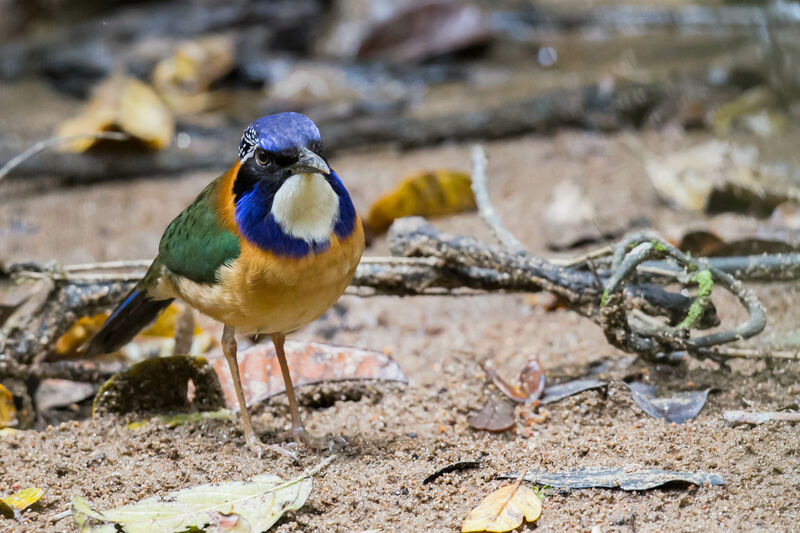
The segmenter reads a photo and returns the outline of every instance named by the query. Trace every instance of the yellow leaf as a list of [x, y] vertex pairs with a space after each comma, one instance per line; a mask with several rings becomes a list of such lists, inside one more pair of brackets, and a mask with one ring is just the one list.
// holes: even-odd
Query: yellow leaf
[[[61, 356], [70, 357], [78, 354], [78, 349], [82, 346], [98, 332], [107, 319], [107, 314], [101, 313], [90, 317], [81, 317], [56, 341], [55, 352]], [[147, 336], [170, 338], [174, 336], [175, 323], [181, 311], [180, 305], [173, 302], [159, 317], [153, 325], [140, 334]], [[202, 329], [195, 326], [193, 334], [198, 335], [203, 333]], [[0, 416], [0, 424], [2, 419]]]
[[41, 488], [31, 487], [19, 491], [13, 494], [6, 496], [0, 498], [0, 510], [3, 514], [12, 516], [15, 514], [23, 511], [38, 501], [42, 496], [44, 492]]
[[230, 73], [235, 66], [235, 43], [231, 36], [222, 36], [216, 35], [187, 41], [178, 45], [173, 55], [161, 60], [153, 70], [152, 79], [153, 85], [172, 110], [179, 114], [201, 112], [222, 103], [222, 93], [208, 92], [212, 84]]
[[[141, 332], [142, 336], [165, 337], [170, 338], [174, 336], [175, 326], [177, 320], [181, 314], [182, 310], [179, 304], [172, 303], [158, 318], [154, 324], [149, 328]], [[194, 336], [202, 333], [202, 329], [195, 325], [193, 332]]]
[[18, 423], [17, 414], [12, 394], [2, 385], [0, 385], [0, 428], [16, 425]]
[[63, 356], [69, 356], [76, 355], [79, 348], [89, 340], [100, 329], [107, 319], [107, 314], [100, 313], [90, 317], [82, 317], [75, 321], [68, 331], [63, 334], [57, 341], [55, 347], [56, 353]]
[[[174, 133], [174, 118], [162, 100], [150, 86], [134, 78], [125, 76], [115, 76], [105, 81], [95, 88], [89, 102], [80, 115], [63, 123], [58, 130], [59, 136], [66, 137], [84, 134], [91, 134], [105, 131], [120, 130], [129, 134], [147, 146], [154, 149], [163, 149], [169, 145]], [[83, 152], [95, 144], [97, 139], [86, 138], [77, 140], [68, 145], [66, 149], [76, 152]]]
[[401, 182], [394, 190], [378, 199], [372, 206], [365, 220], [366, 225], [373, 233], [381, 233], [386, 231], [394, 220], [406, 216], [438, 216], [462, 212], [476, 207], [471, 187], [471, 180], [469, 175], [463, 172], [447, 170], [417, 172]]
[[524, 474], [513, 484], [499, 489], [487, 496], [479, 505], [471, 511], [469, 516], [462, 526], [461, 533], [474, 532], [504, 532], [513, 530], [522, 524], [523, 518], [529, 522], [537, 520], [542, 513], [542, 501], [539, 494], [526, 485], [521, 484]]

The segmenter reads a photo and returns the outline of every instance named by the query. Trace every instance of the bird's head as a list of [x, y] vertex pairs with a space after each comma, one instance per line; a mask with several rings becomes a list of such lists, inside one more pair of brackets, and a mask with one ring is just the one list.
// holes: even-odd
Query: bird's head
[[324, 175], [330, 174], [331, 170], [321, 154], [322, 145], [318, 128], [309, 118], [298, 113], [286, 112], [263, 117], [253, 122], [245, 131], [240, 142], [239, 157], [241, 164], [238, 175], [241, 179], [240, 188], [251, 185], [258, 181], [266, 181], [277, 190], [284, 181], [294, 175], [318, 173]]
[[309, 118], [301, 114], [288, 112], [262, 117], [251, 124], [244, 132], [239, 149], [239, 166], [233, 186], [234, 218], [242, 234], [252, 242], [266, 249], [297, 255], [307, 248], [315, 249], [326, 246], [331, 232], [335, 231], [339, 237], [346, 237], [354, 226], [355, 213], [346, 190], [321, 153], [322, 145], [318, 128]]

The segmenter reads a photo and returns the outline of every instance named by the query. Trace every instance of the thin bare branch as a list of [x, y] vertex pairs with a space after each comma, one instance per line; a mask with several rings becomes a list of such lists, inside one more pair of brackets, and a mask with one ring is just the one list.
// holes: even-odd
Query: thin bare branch
[[524, 247], [503, 225], [492, 203], [488, 192], [487, 175], [487, 158], [482, 145], [474, 145], [472, 149], [472, 168], [471, 185], [480, 216], [492, 231], [500, 243], [507, 247], [513, 252], [519, 252], [524, 251]]
[[11, 159], [0, 169], [0, 181], [14, 169], [28, 159], [45, 150], [86, 138], [125, 141], [131, 138], [128, 134], [121, 132], [100, 132], [98, 133], [86, 134], [64, 137], [54, 137], [40, 141]]

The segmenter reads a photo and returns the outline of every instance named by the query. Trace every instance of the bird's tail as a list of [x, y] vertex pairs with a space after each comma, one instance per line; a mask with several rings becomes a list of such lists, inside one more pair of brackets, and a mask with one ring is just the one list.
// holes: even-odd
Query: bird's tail
[[159, 313], [169, 306], [173, 299], [156, 299], [148, 295], [146, 288], [140, 288], [138, 284], [109, 317], [98, 332], [87, 344], [83, 354], [88, 357], [114, 352], [133, 339], [135, 335], [156, 318]]

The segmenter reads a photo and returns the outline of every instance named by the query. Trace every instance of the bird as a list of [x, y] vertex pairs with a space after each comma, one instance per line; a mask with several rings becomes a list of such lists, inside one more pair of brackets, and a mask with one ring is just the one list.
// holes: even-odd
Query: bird
[[239, 405], [245, 444], [261, 458], [264, 449], [252, 426], [240, 380], [235, 334], [270, 334], [285, 384], [291, 420], [288, 436], [296, 442], [314, 447], [320, 444], [304, 428], [284, 350], [285, 336], [318, 318], [336, 303], [352, 279], [365, 247], [363, 226], [345, 186], [323, 155], [320, 131], [311, 119], [299, 113], [285, 112], [258, 118], [244, 130], [234, 165], [213, 181], [168, 225], [160, 241], [158, 254], [146, 272], [83, 349], [86, 356], [110, 353], [125, 345], [177, 298], [224, 325], [220, 343], [229, 367]]

